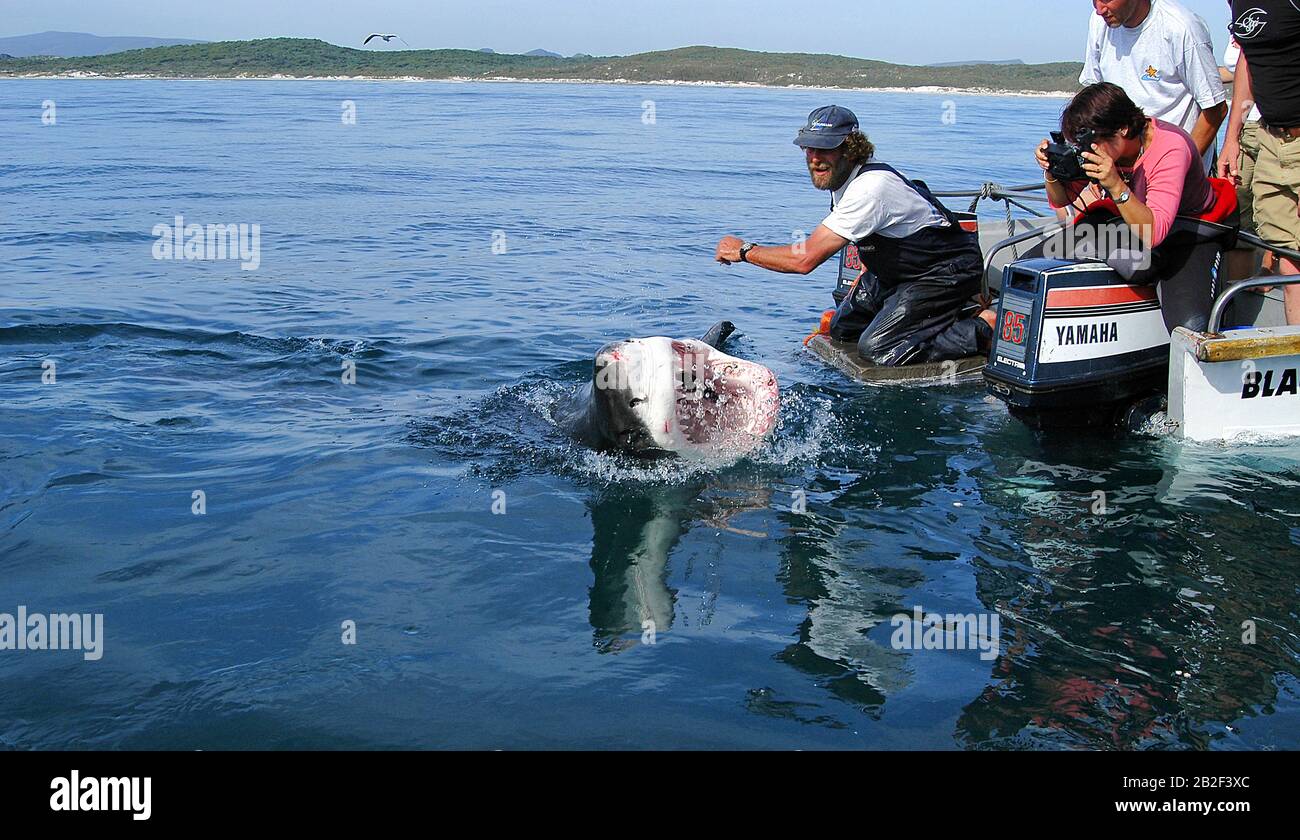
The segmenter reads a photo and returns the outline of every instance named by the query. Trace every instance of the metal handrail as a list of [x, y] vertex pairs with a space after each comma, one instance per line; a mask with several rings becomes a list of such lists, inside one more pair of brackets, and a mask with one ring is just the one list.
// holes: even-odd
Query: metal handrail
[[[1269, 275], [1249, 278], [1229, 286], [1217, 297], [1212, 307], [1206, 332], [1212, 335], [1219, 335], [1223, 315], [1230, 300], [1240, 291], [1256, 288], [1300, 284], [1300, 275]], [[1239, 241], [1290, 259], [1300, 265], [1300, 251], [1270, 244], [1263, 240], [1258, 235], [1247, 232], [1240, 232], [1237, 237]]]
[[1022, 242], [1039, 237], [1050, 236], [1066, 228], [1069, 224], [1061, 221], [1040, 227], [1007, 238], [1000, 241], [993, 246], [985, 257], [984, 264], [984, 269], [981, 275], [982, 294], [986, 300], [988, 296], [988, 273], [991, 267], [994, 256], [1002, 250]]
[[1291, 249], [1284, 246], [1280, 246], [1269, 243], [1250, 231], [1239, 231], [1237, 237], [1239, 241], [1243, 241], [1257, 248], [1269, 251], [1279, 256], [1285, 257], [1300, 264], [1300, 250]]
[[[1300, 275], [1269, 275], [1245, 279], [1228, 287], [1216, 298], [1211, 311], [1207, 328], [1208, 334], [1219, 334], [1222, 318], [1230, 301], [1240, 291], [1256, 288], [1300, 284]], [[988, 274], [995, 256], [1002, 250], [1028, 240], [1052, 235], [1068, 227], [1069, 222], [1058, 222], [1011, 236], [996, 243], [985, 257], [983, 271], [981, 275], [981, 291], [986, 300], [988, 295]], [[1017, 196], [1015, 200], [1004, 194], [1010, 192], [1022, 192], [1044, 188], [1043, 184], [1028, 184], [989, 190], [934, 192], [935, 197], [983, 197], [1015, 203], [1023, 209], [1030, 210], [1018, 204], [1016, 200], [1049, 201], [1046, 196]], [[1268, 243], [1253, 233], [1242, 231], [1237, 234], [1238, 241], [1292, 260], [1300, 266], [1300, 251]]]
[[1017, 201], [1035, 201], [1045, 203], [1050, 203], [1050, 198], [1045, 195], [1040, 196], [1036, 195], [1017, 195], [1014, 199], [1009, 196], [1002, 195], [994, 197], [996, 200]]

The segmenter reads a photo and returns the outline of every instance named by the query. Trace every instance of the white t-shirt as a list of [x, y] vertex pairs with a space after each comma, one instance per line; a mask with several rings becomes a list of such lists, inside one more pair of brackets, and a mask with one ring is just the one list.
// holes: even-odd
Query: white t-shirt
[[[1230, 38], [1229, 42], [1225, 50], [1223, 58], [1224, 66], [1229, 70], [1235, 73], [1240, 57], [1240, 48], [1236, 40]], [[1252, 103], [1252, 107], [1249, 113], [1245, 119], [1246, 123], [1257, 122], [1261, 119], [1261, 114], [1257, 106]]]
[[948, 227], [948, 220], [911, 186], [893, 173], [883, 170], [871, 171], [858, 175], [861, 169], [861, 163], [853, 169], [848, 181], [832, 194], [832, 211], [822, 223], [834, 233], [852, 242], [856, 242], [874, 233], [891, 238], [904, 238], [926, 227]]
[[[1106, 81], [1119, 85], [1147, 116], [1178, 125], [1190, 134], [1203, 111], [1226, 101], [1227, 97], [1220, 77], [1208, 27], [1203, 19], [1173, 0], [1152, 0], [1150, 11], [1140, 26], [1109, 28], [1102, 17], [1092, 13], [1087, 48], [1079, 83], [1086, 85]], [[1215, 154], [1213, 143], [1206, 153], [1207, 167]]]

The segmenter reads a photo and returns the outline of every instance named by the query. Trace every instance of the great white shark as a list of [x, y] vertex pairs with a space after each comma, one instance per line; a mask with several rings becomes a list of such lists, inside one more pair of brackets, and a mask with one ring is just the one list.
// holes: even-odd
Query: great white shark
[[736, 328], [728, 321], [716, 323], [701, 339], [674, 339], [662, 336], [627, 339], [606, 344], [596, 353], [591, 380], [555, 412], [557, 421], [583, 443], [595, 449], [650, 456], [668, 454], [701, 457], [744, 454], [758, 446], [775, 425], [780, 403], [778, 382], [773, 372], [763, 365], [726, 354], [719, 349]]

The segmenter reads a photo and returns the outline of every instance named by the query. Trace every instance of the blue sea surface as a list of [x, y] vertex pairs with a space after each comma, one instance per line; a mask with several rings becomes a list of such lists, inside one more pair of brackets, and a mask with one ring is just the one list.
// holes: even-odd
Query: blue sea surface
[[[1300, 539], [1300, 445], [1283, 441], [1198, 446], [1163, 437], [1034, 434], [975, 383], [924, 389], [859, 386], [820, 364], [800, 343], [830, 303], [831, 265], [803, 278], [712, 262], [714, 243], [725, 233], [778, 244], [812, 230], [828, 209], [790, 140], [810, 109], [833, 100], [856, 110], [882, 158], [940, 190], [1033, 179], [1032, 149], [1054, 123], [1063, 100], [721, 87], [426, 82], [65, 80], [0, 80], [0, 613], [103, 613], [103, 652], [0, 650], [0, 749], [327, 748], [1294, 749], [1300, 747], [1300, 639], [1296, 573]], [[783, 385], [781, 425], [763, 449], [728, 466], [632, 461], [582, 450], [551, 422], [553, 407], [581, 384], [601, 343], [634, 335], [695, 336], [723, 317], [741, 329], [730, 352], [770, 365]], [[237, 260], [155, 259], [156, 226], [187, 223], [258, 225], [258, 266], [246, 271]], [[997, 618], [996, 652], [896, 648], [894, 616], [923, 612]]]

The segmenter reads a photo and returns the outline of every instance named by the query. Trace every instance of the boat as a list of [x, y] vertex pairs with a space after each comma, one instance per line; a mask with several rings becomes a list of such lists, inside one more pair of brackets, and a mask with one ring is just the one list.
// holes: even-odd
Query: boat
[[[828, 332], [830, 311], [826, 311], [816, 330], [804, 339], [804, 346], [833, 368], [850, 378], [869, 385], [910, 386], [921, 387], [955, 385], [979, 380], [988, 358], [982, 354], [952, 361], [895, 366], [874, 365], [859, 354], [855, 343], [833, 339]], [[1031, 204], [1048, 202], [1045, 195], [1033, 195], [1032, 191], [1045, 189], [1041, 183], [1004, 188], [988, 181], [977, 190], [933, 192], [940, 199], [970, 198], [966, 209], [951, 208], [964, 229], [978, 234], [982, 253], [988, 253], [1004, 239], [1003, 226], [992, 223], [981, 223], [977, 211], [981, 201], [1003, 202], [1005, 207], [1005, 236], [1014, 236], [1040, 230], [1056, 218], [1036, 210]], [[841, 260], [841, 269], [832, 296], [837, 307], [848, 292], [861, 265], [854, 244], [846, 246], [847, 257]], [[1017, 255], [1014, 248], [1008, 253], [998, 252], [998, 259], [986, 265], [983, 293], [984, 300], [992, 300], [1000, 287], [1001, 269]], [[1027, 214], [1014, 216], [1013, 207]]]
[[[1070, 225], [1030, 205], [1047, 202], [1041, 183], [1004, 188], [988, 182], [978, 190], [934, 193], [938, 198], [972, 198], [969, 208], [957, 214], [965, 228], [977, 231], [985, 261], [982, 298], [996, 309], [998, 326], [990, 354], [951, 362], [882, 368], [863, 361], [854, 344], [829, 337], [827, 316], [804, 344], [820, 358], [852, 378], [873, 385], [950, 385], [982, 376], [990, 393], [1005, 402], [1011, 415], [1037, 429], [1090, 426], [1138, 428], [1157, 418], [1176, 435], [1196, 440], [1218, 440], [1243, 435], [1300, 435], [1300, 326], [1286, 326], [1282, 286], [1300, 281], [1300, 276], [1259, 276], [1231, 280], [1217, 297], [1205, 332], [1165, 327], [1152, 275], [1140, 276], [1113, 261], [1046, 258], [1041, 244]], [[1300, 261], [1300, 252], [1269, 245], [1252, 232], [1235, 229], [1235, 190], [1221, 181], [1215, 206], [1204, 217], [1177, 221], [1194, 233], [1190, 252], [1199, 256], [1185, 264], [1218, 272], [1220, 252], [1239, 244]], [[1005, 203], [1006, 227], [977, 220], [977, 206], [986, 199]], [[848, 288], [843, 266], [835, 294], [837, 304]]]
[[852, 379], [871, 385], [900, 385], [915, 386], [948, 385], [977, 380], [986, 364], [986, 356], [973, 356], [951, 361], [894, 366], [874, 365], [860, 355], [855, 342], [835, 340], [828, 335], [819, 333], [809, 337], [807, 347], [829, 365]]

